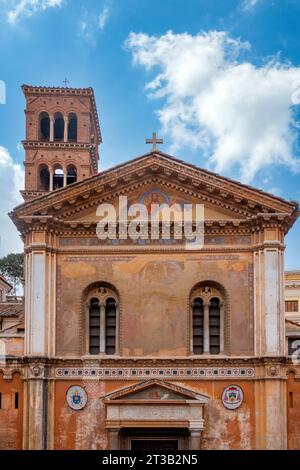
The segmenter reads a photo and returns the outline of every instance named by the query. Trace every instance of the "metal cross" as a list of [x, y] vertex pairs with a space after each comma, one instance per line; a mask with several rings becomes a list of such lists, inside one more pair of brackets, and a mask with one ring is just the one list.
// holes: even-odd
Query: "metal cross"
[[66, 88], [67, 86], [68, 82], [69, 84], [69, 79], [68, 81], [66, 77], [63, 82]]
[[152, 149], [153, 151], [156, 150], [156, 145], [159, 144], [163, 144], [163, 139], [157, 139], [156, 136], [156, 132], [153, 132], [152, 135], [152, 139], [146, 139], [146, 144], [152, 144]]

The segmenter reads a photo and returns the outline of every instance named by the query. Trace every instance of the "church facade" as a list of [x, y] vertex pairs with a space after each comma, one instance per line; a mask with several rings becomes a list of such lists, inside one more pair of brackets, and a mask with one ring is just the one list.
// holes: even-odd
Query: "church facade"
[[[0, 412], [0, 447], [31, 449], [138, 449], [149, 450], [208, 449], [300, 449], [300, 364], [286, 353], [284, 303], [284, 238], [299, 214], [295, 204], [179, 160], [154, 148], [148, 153], [110, 169], [98, 172], [98, 146], [101, 142], [101, 133], [93, 90], [23, 86], [26, 102], [25, 177], [24, 202], [10, 214], [25, 243], [25, 327], [24, 356], [7, 355], [0, 365], [0, 386], [3, 408]], [[172, 236], [167, 241], [159, 237], [124, 238], [124, 221], [118, 218], [114, 227], [116, 236], [101, 239], [97, 234], [100, 207], [112, 206], [120, 215], [120, 197], [125, 197], [132, 208], [140, 204], [152, 211], [153, 202], [181, 208], [185, 204], [200, 204], [204, 209], [204, 245], [190, 248], [175, 237], [174, 221], [170, 223]], [[7, 397], [15, 391], [19, 393], [19, 405]]]

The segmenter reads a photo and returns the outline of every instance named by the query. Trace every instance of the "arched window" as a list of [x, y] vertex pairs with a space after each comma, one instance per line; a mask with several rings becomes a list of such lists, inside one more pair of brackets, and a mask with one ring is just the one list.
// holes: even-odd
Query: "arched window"
[[46, 112], [42, 112], [40, 115], [39, 120], [40, 124], [39, 133], [39, 140], [49, 141], [50, 137], [50, 120], [49, 116]]
[[53, 176], [53, 189], [55, 190], [63, 187], [64, 181], [64, 174], [63, 170], [60, 166], [56, 166], [54, 169]]
[[39, 190], [44, 191], [49, 191], [50, 185], [50, 176], [48, 167], [46, 165], [42, 165], [39, 169]]
[[213, 297], [215, 298], [210, 299], [209, 312], [209, 336], [210, 354], [220, 354], [220, 299]]
[[62, 141], [64, 138], [64, 121], [63, 117], [61, 113], [55, 113], [54, 118], [54, 140], [57, 141]]
[[105, 350], [106, 354], [115, 354], [116, 346], [116, 308], [117, 310], [116, 301], [114, 298], [107, 298], [105, 306]]
[[191, 297], [191, 352], [194, 354], [220, 354], [224, 353], [225, 334], [224, 315], [224, 301], [225, 293], [222, 287], [211, 281], [205, 283], [201, 283], [193, 289]]
[[90, 354], [99, 354], [100, 348], [100, 311], [99, 300], [94, 298], [90, 300], [89, 317], [89, 350]]
[[118, 350], [118, 299], [115, 290], [107, 285], [100, 285], [89, 290], [87, 297], [88, 314], [87, 316], [88, 322], [87, 328], [88, 332], [88, 345], [87, 349], [89, 353], [94, 355], [101, 354], [114, 355]]
[[72, 113], [70, 113], [68, 117], [68, 141], [77, 141], [77, 118], [76, 114]]
[[67, 185], [71, 184], [77, 181], [77, 171], [75, 166], [71, 165], [70, 164], [67, 168]]
[[204, 313], [203, 308], [203, 300], [200, 298], [195, 298], [193, 302], [192, 309], [192, 317], [193, 339], [193, 354], [203, 354], [203, 340], [204, 336], [203, 325], [203, 317]]

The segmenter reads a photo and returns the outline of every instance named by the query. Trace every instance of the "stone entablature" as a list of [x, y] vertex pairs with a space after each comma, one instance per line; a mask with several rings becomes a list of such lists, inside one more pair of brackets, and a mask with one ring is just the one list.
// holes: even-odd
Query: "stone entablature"
[[[125, 194], [129, 191], [134, 191], [146, 184], [162, 184], [179, 191], [204, 203], [210, 203], [230, 211], [245, 218], [255, 215], [260, 212], [272, 214], [279, 213], [283, 216], [285, 212], [290, 217], [295, 213], [296, 206], [281, 199], [253, 189], [237, 183], [230, 182], [226, 179], [197, 168], [197, 172], [189, 165], [179, 161], [167, 155], [157, 151], [145, 155], [137, 159], [109, 170], [104, 171], [87, 181], [78, 183], [66, 191], [49, 194], [47, 198], [40, 198], [30, 203], [29, 209], [30, 215], [39, 210], [48, 211], [58, 204], [67, 204], [76, 205], [76, 209], [69, 210], [65, 207], [62, 215], [65, 220], [73, 214], [85, 210], [92, 205], [96, 205], [101, 202], [111, 200], [121, 194]], [[18, 215], [26, 215], [27, 204], [23, 204], [18, 210]], [[82, 204], [82, 199], [89, 199], [88, 203]], [[186, 179], [182, 182], [182, 175], [186, 175]], [[226, 193], [220, 189], [226, 189]], [[106, 193], [99, 197], [100, 193]]]

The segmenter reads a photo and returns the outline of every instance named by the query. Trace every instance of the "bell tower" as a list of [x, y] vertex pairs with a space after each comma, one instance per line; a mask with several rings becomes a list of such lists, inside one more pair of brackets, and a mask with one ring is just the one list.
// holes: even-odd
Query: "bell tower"
[[51, 191], [55, 191], [68, 185], [88, 178], [98, 173], [98, 146], [102, 142], [101, 133], [93, 88], [72, 88], [40, 87], [23, 85], [22, 89], [26, 100], [26, 137], [23, 143], [25, 151], [25, 190], [21, 192], [24, 199], [29, 200]]

